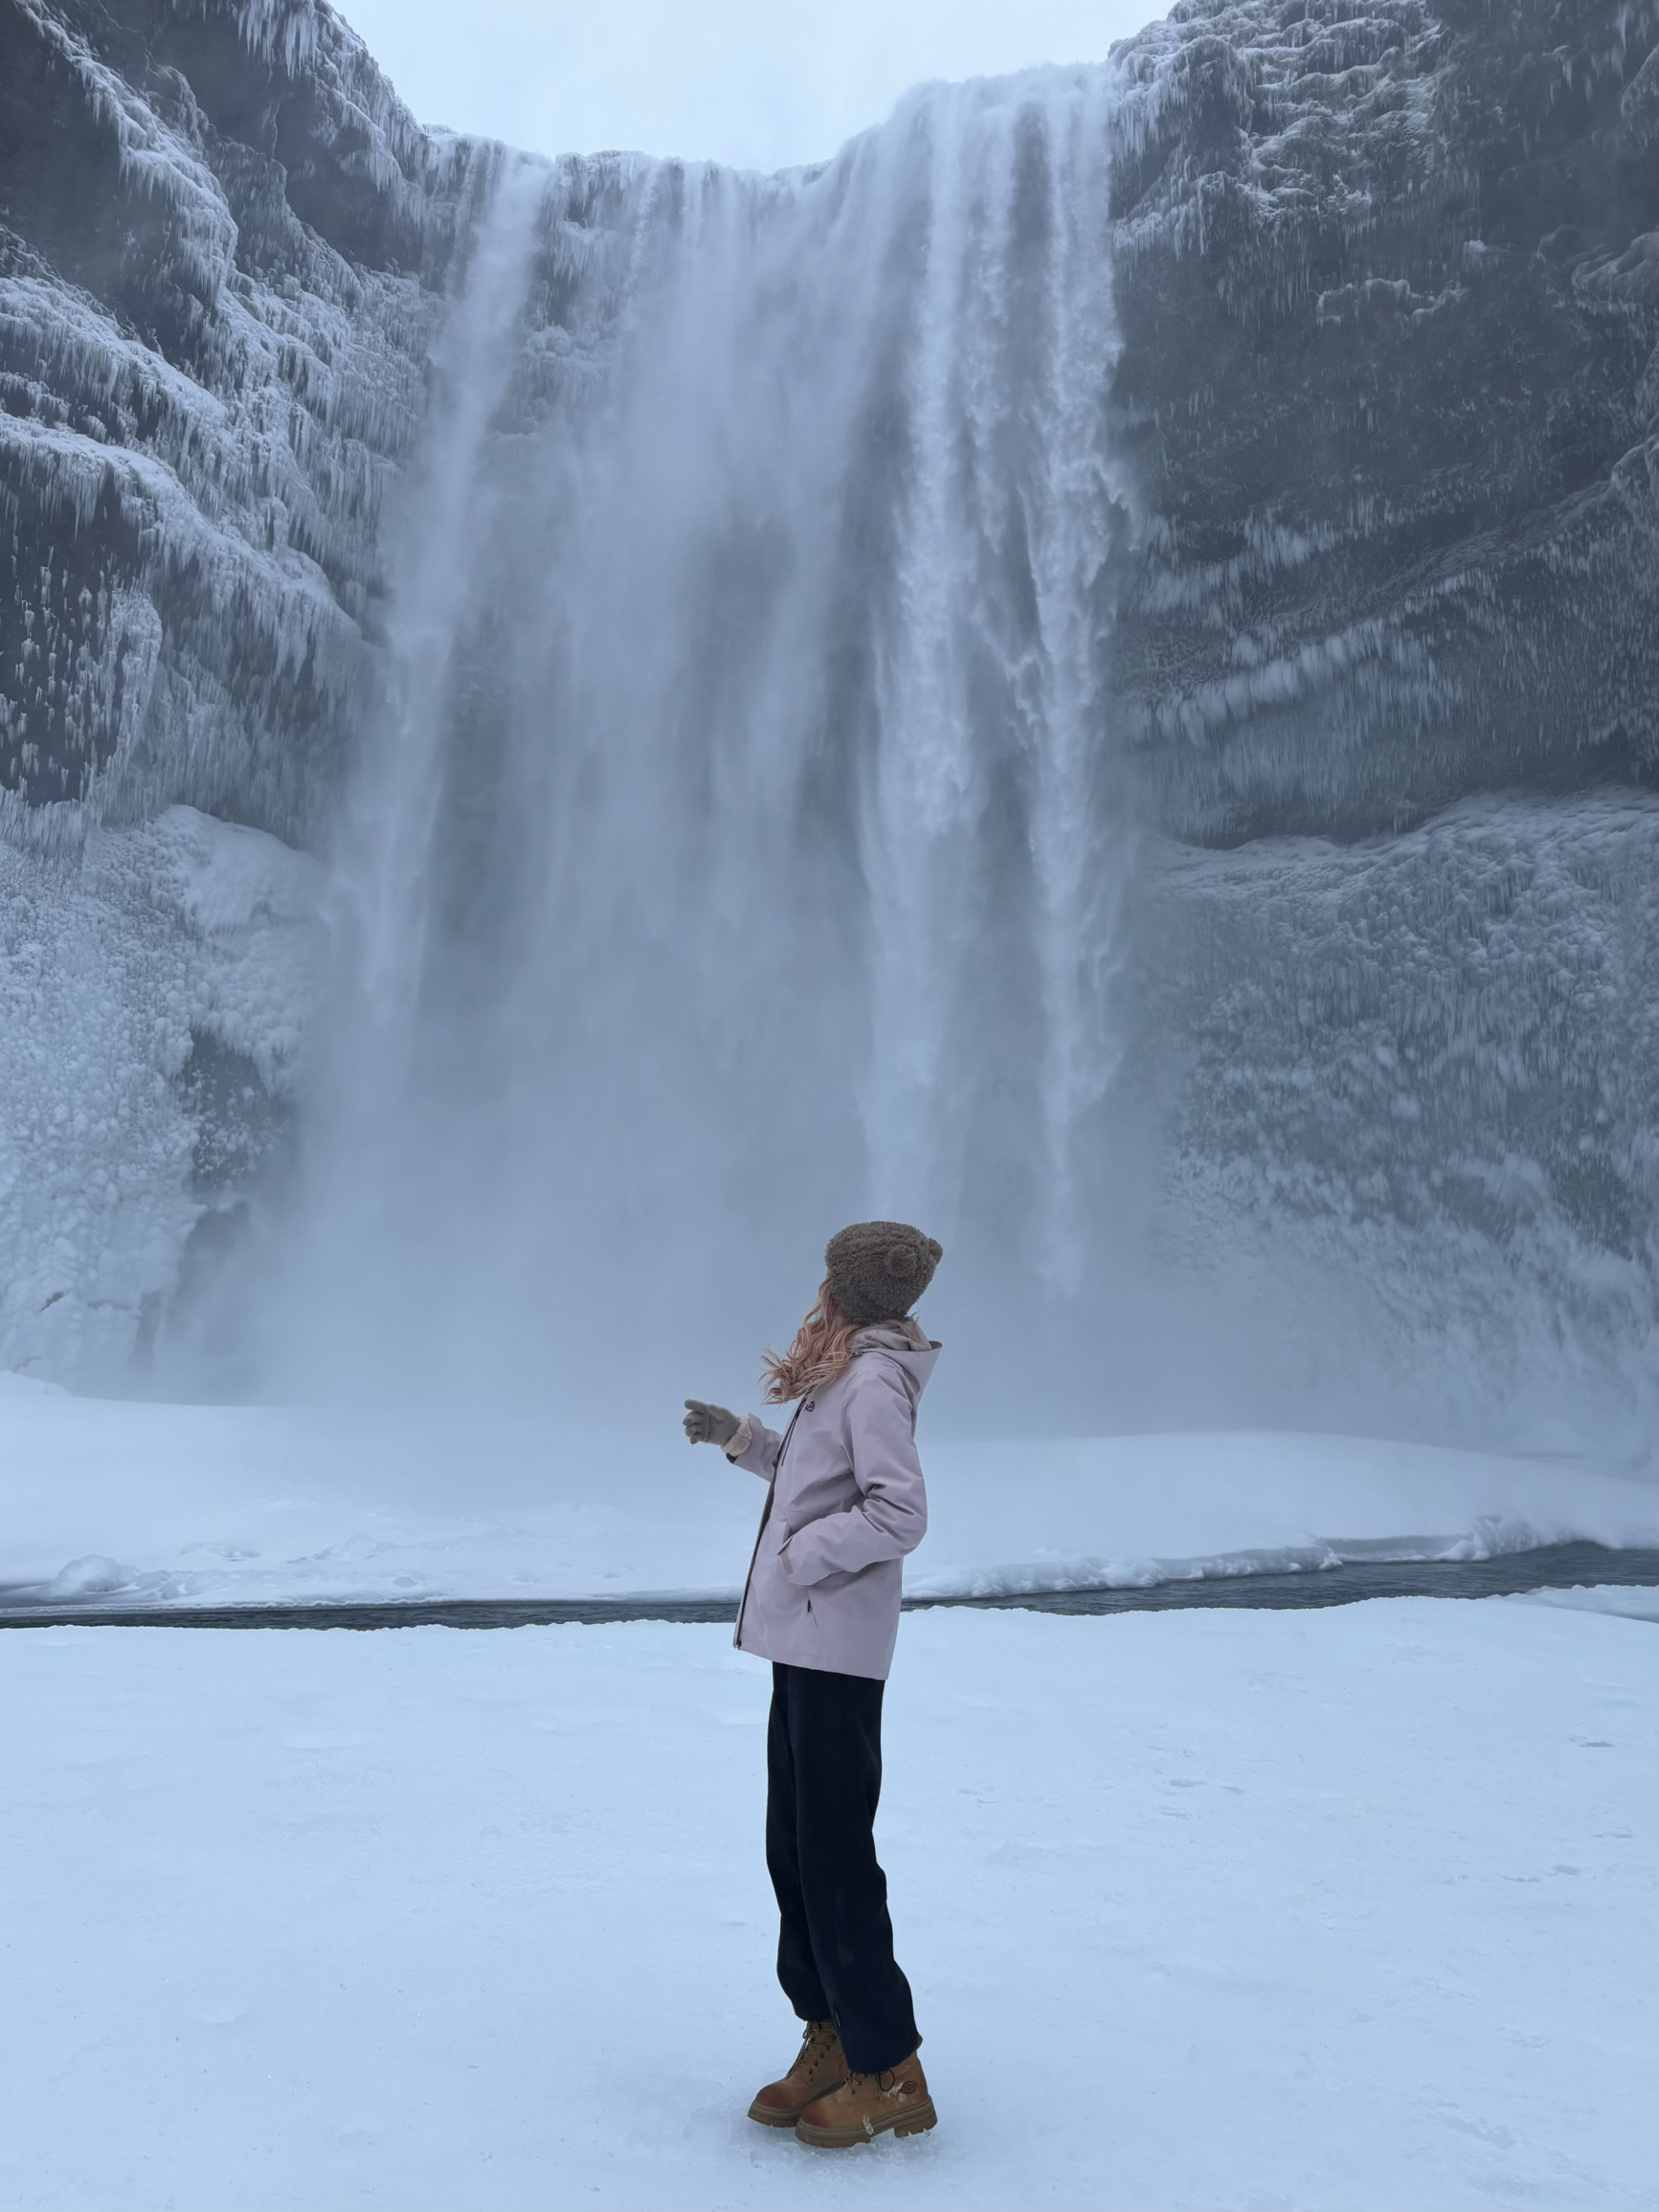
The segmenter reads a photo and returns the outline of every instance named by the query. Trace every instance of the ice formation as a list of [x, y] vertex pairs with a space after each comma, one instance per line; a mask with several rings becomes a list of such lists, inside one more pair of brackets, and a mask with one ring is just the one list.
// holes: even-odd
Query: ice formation
[[1603, 793], [1564, 804], [1536, 796], [1464, 801], [1413, 832], [1345, 847], [1314, 839], [1261, 840], [1225, 854], [1164, 848], [1148, 879], [1146, 932], [1160, 951], [1145, 964], [1136, 1058], [1179, 1103], [1155, 1233], [1196, 1264], [1240, 1269], [1240, 1301], [1256, 1305], [1264, 1339], [1366, 1343], [1393, 1375], [1372, 1403], [1380, 1421], [1391, 1398], [1467, 1432], [1500, 1391], [1516, 1428], [1537, 1445], [1595, 1435], [1638, 1461], [1650, 1445], [1651, 1210], [1656, 1166], [1649, 1074], [1659, 1051], [1653, 949], [1659, 940], [1659, 807], [1649, 795]]
[[317, 985], [318, 866], [291, 845], [324, 843], [351, 734], [374, 711], [382, 581], [381, 493], [425, 414], [424, 369], [458, 217], [495, 157], [421, 133], [332, 12], [306, 5], [101, 11], [18, 0], [0, 24], [0, 868], [5, 881], [5, 1041], [0, 1052], [4, 1347], [11, 1364], [104, 1387], [143, 1373], [165, 1318], [186, 1301], [275, 1152]]
[[26, 1371], [98, 1382], [143, 1375], [166, 1309], [188, 1330], [204, 1265], [247, 1229], [245, 1191], [282, 1144], [325, 950], [321, 865], [268, 835], [173, 806], [147, 825], [93, 829], [73, 860], [0, 847], [0, 1245], [7, 1256], [0, 1318], [9, 1365]]
[[[72, 846], [96, 780], [99, 817], [144, 815], [181, 800], [314, 843], [323, 835], [344, 752], [376, 688], [371, 643], [383, 585], [378, 515], [387, 473], [409, 452], [424, 410], [423, 367], [458, 214], [491, 165], [490, 151], [432, 139], [404, 115], [357, 41], [325, 8], [161, 6], [142, 28], [38, 0], [17, 0], [3, 35], [14, 98], [7, 127], [7, 227], [0, 229], [0, 772], [11, 835]], [[367, 241], [362, 222], [318, 221], [304, 183], [331, 185], [337, 204], [366, 191], [396, 237]], [[321, 148], [289, 145], [288, 112], [322, 107]]]

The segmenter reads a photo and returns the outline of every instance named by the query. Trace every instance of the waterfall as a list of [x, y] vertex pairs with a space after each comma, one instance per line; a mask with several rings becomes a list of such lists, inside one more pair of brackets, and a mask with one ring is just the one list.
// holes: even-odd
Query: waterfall
[[[480, 224], [458, 305], [436, 350], [433, 366], [437, 394], [429, 439], [399, 530], [400, 567], [393, 578], [390, 637], [395, 682], [392, 704], [356, 786], [344, 853], [345, 882], [359, 932], [360, 979], [368, 1022], [389, 1061], [379, 1080], [406, 1078], [416, 998], [431, 918], [426, 888], [432, 870], [452, 669], [469, 607], [457, 576], [456, 550], [488, 532], [481, 468], [493, 418], [506, 393], [528, 277], [534, 222], [546, 182], [541, 166], [519, 156], [505, 163]], [[359, 1077], [358, 1103], [374, 1095], [374, 1077]]]
[[935, 1304], [961, 1317], [991, 1277], [1042, 1302], [1080, 1283], [1095, 1181], [1090, 1126], [1114, 1065], [1111, 976], [1132, 831], [1115, 783], [1106, 680], [1108, 571], [1128, 528], [1106, 396], [1114, 350], [1107, 177], [1115, 79], [1103, 67], [922, 91], [824, 169], [770, 178], [624, 156], [514, 166], [498, 174], [437, 358], [426, 455], [402, 509], [392, 637], [396, 695], [370, 743], [338, 871], [356, 980], [335, 1025], [310, 1136], [311, 1208], [289, 1331], [310, 1361], [581, 1390], [668, 1333], [682, 1351], [777, 1336], [809, 1297], [823, 1237], [846, 1218], [886, 1212], [923, 1221], [952, 1253]]

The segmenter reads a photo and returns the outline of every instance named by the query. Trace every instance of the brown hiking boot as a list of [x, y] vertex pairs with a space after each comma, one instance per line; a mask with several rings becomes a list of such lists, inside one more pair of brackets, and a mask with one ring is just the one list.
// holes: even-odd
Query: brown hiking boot
[[766, 2126], [793, 2128], [815, 2098], [820, 2098], [837, 2089], [846, 2080], [848, 2071], [838, 2034], [832, 2022], [825, 2020], [807, 2023], [799, 2052], [786, 2076], [760, 2088], [748, 2110], [750, 2118]]
[[888, 2130], [900, 2137], [932, 2129], [938, 2119], [917, 2054], [894, 2067], [876, 2074], [852, 2072], [837, 2089], [818, 2097], [804, 2109], [796, 2125], [797, 2138], [816, 2147], [841, 2148], [870, 2140]]

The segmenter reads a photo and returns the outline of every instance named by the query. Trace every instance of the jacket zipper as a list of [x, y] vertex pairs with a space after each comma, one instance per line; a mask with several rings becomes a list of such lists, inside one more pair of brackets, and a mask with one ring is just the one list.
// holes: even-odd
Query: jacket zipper
[[742, 1625], [752, 1577], [761, 1541], [769, 1522], [785, 1456], [796, 1423], [805, 1405], [802, 1401], [797, 1403], [780, 1445], [745, 1581], [733, 1639], [734, 1647], [739, 1647]]

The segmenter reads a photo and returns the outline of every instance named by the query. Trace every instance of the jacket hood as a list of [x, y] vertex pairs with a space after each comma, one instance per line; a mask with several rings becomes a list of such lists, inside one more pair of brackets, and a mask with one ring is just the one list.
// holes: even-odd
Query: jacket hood
[[938, 1342], [930, 1340], [913, 1320], [872, 1324], [859, 1331], [850, 1343], [851, 1356], [877, 1355], [889, 1363], [901, 1374], [913, 1407], [921, 1396], [942, 1347]]

